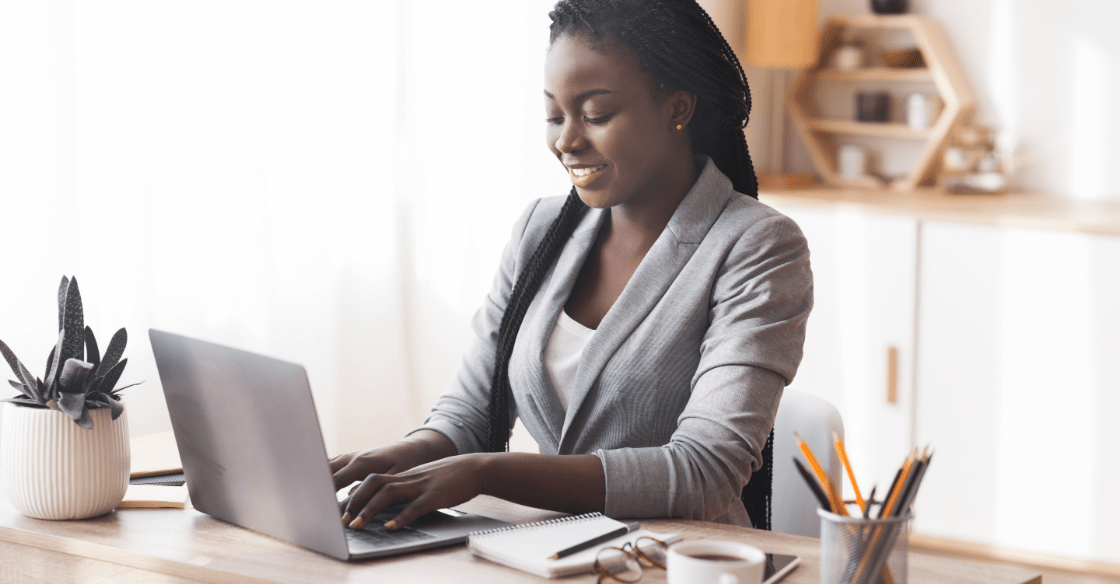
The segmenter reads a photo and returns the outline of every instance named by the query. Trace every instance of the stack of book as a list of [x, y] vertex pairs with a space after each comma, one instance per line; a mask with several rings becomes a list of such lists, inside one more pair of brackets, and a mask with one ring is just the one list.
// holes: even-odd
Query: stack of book
[[135, 438], [130, 441], [131, 459], [130, 483], [124, 498], [118, 508], [184, 508], [189, 497], [182, 466], [173, 432], [167, 432]]

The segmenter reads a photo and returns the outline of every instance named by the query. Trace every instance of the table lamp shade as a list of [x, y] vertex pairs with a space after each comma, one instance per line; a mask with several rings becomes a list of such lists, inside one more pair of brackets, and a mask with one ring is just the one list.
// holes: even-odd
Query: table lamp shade
[[792, 69], [810, 66], [816, 61], [818, 48], [818, 0], [747, 0], [747, 59], [754, 64], [775, 68]]

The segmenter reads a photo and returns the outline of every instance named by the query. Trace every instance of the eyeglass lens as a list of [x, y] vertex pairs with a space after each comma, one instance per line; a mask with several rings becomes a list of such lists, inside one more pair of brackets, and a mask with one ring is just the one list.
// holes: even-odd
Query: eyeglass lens
[[632, 543], [628, 543], [621, 547], [610, 547], [602, 549], [598, 554], [594, 565], [595, 571], [600, 574], [599, 583], [610, 581], [633, 583], [641, 579], [643, 568], [665, 569], [667, 553], [667, 546], [662, 542], [653, 538], [644, 536]]

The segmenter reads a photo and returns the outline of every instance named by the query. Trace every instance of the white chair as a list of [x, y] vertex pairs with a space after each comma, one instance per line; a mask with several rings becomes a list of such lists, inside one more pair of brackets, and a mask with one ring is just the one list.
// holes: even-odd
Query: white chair
[[786, 389], [779, 405], [774, 427], [772, 493], [771, 498], [771, 531], [815, 537], [820, 537], [820, 519], [817, 513], [819, 503], [792, 462], [795, 455], [808, 465], [801, 454], [794, 436], [795, 432], [805, 440], [826, 473], [839, 489], [844, 470], [833, 445], [832, 432], [837, 432], [842, 439], [844, 435], [843, 422], [837, 409], [827, 401], [800, 391]]

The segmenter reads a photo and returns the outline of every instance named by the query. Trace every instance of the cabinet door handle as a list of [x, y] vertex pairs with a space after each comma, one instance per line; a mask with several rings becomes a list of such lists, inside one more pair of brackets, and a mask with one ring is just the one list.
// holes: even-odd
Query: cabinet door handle
[[897, 404], [898, 378], [898, 349], [892, 346], [887, 348], [887, 384], [886, 401], [890, 404]]

